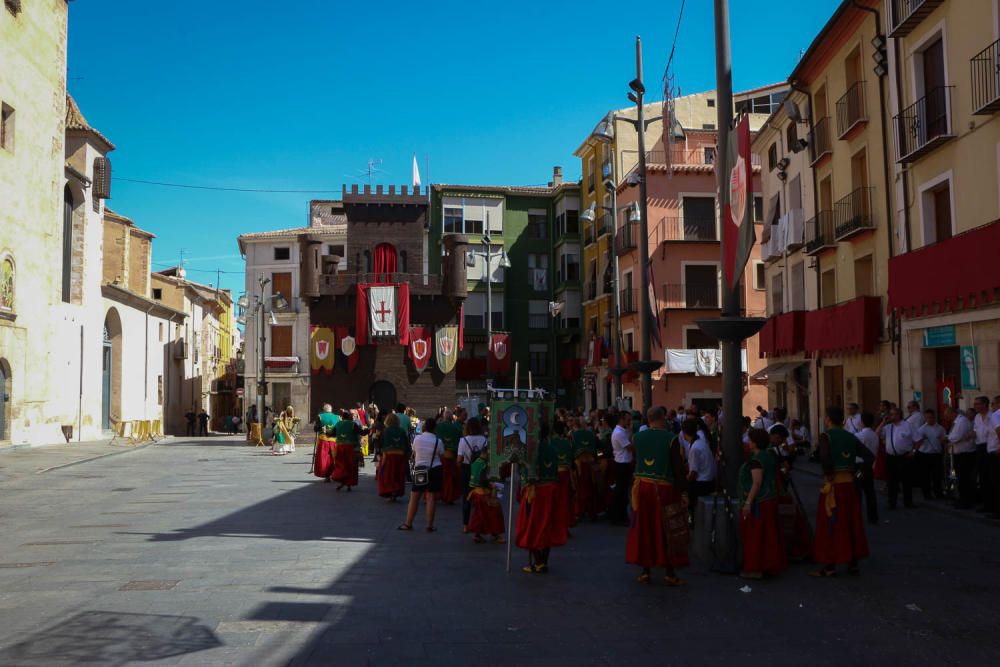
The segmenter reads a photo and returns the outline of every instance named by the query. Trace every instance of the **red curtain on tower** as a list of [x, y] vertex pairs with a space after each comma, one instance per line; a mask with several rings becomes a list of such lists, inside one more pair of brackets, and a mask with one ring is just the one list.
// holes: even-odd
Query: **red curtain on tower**
[[389, 243], [379, 243], [374, 250], [374, 269], [376, 282], [391, 280], [391, 275], [397, 271], [397, 256], [395, 247]]

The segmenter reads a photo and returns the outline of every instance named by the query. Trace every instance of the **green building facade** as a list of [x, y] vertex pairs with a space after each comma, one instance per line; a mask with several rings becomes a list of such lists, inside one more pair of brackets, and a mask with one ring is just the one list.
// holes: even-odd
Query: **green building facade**
[[[460, 393], [482, 391], [487, 377], [488, 333], [486, 314], [487, 292], [486, 235], [489, 239], [492, 275], [492, 330], [510, 334], [511, 360], [508, 378], [499, 377], [495, 367], [491, 371], [496, 386], [509, 386], [513, 384], [514, 362], [520, 362], [520, 386], [527, 386], [529, 369], [535, 385], [553, 391], [558, 405], [575, 406], [583, 393], [580, 378], [581, 250], [579, 231], [580, 184], [556, 182], [547, 187], [435, 185], [431, 188], [431, 221], [428, 233], [428, 270], [436, 275], [440, 265], [444, 235], [456, 233], [466, 234], [474, 264], [468, 267], [468, 292], [463, 316], [465, 344], [455, 371]], [[503, 269], [501, 257], [506, 257], [511, 267]]]

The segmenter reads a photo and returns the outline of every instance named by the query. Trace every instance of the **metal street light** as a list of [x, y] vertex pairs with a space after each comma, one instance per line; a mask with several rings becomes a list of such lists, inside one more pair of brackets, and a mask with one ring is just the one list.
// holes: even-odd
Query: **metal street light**
[[[486, 266], [487, 304], [486, 312], [488, 351], [486, 359], [486, 369], [487, 381], [492, 380], [491, 358], [489, 352], [492, 345], [492, 288], [493, 258], [499, 256], [498, 267], [505, 270], [511, 268], [511, 263], [504, 248], [494, 251], [492, 247], [492, 242], [488, 232], [480, 239], [484, 249], [480, 251], [468, 249], [466, 256], [466, 265], [470, 268], [475, 267], [476, 263], [475, 257], [481, 257], [484, 261]], [[487, 211], [485, 225], [489, 230], [489, 212]]]

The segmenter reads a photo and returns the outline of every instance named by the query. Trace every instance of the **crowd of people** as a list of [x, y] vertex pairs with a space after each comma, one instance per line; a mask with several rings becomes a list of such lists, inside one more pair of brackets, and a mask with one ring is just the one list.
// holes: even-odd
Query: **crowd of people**
[[[819, 567], [812, 575], [830, 578], [840, 564], [857, 575], [860, 560], [869, 556], [865, 522], [878, 523], [875, 481], [886, 481], [889, 508], [913, 506], [912, 488], [922, 487], [926, 499], [944, 498], [953, 476], [957, 506], [997, 512], [1000, 488], [1000, 399], [994, 398], [992, 409], [985, 398], [975, 399], [975, 416], [948, 409], [940, 424], [934, 412], [911, 402], [905, 418], [899, 408], [886, 401], [877, 419], [854, 404], [826, 409], [822, 432], [814, 440], [805, 425], [780, 408], [743, 418], [742, 459], [731, 463], [738, 468], [738, 497], [730, 499], [721, 480], [728, 463], [721, 450], [721, 414], [714, 409], [652, 407], [646, 414], [614, 408], [592, 411], [557, 409], [550, 423], [543, 424], [532, 477], [511, 490], [519, 499], [515, 544], [529, 553], [525, 573], [547, 573], [551, 548], [567, 544], [571, 529], [583, 520], [604, 520], [627, 528], [626, 561], [640, 568], [638, 582], [649, 583], [655, 567], [662, 569], [667, 586], [685, 585], [677, 570], [688, 565], [688, 546], [703, 527], [697, 519], [723, 505], [738, 524], [742, 549], [741, 576], [754, 579], [778, 575], [794, 560], [813, 560]], [[437, 504], [462, 504], [462, 530], [476, 542], [505, 542], [505, 519], [500, 499], [511, 479], [491, 480], [488, 474], [490, 408], [480, 403], [478, 413], [470, 416], [464, 407], [442, 408], [422, 421], [403, 404], [383, 415], [372, 405], [336, 412], [327, 404], [314, 420], [317, 437], [311, 473], [348, 492], [357, 487], [366, 452], [376, 465], [377, 494], [393, 504], [408, 495], [401, 531], [412, 531], [423, 502], [426, 531], [434, 533]], [[818, 497], [814, 532], [792, 478], [793, 465], [807, 455], [822, 467], [823, 484]]]

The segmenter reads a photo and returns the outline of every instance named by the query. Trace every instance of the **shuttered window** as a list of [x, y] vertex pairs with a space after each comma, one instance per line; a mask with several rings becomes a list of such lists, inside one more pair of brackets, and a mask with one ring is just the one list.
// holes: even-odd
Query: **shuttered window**
[[290, 304], [292, 300], [292, 274], [289, 272], [282, 272], [280, 273], [272, 273], [272, 294], [276, 294], [280, 293]]
[[270, 330], [271, 334], [271, 356], [278, 357], [285, 356], [283, 357], [292, 356], [292, 347], [293, 338], [292, 334], [293, 326], [272, 326]]
[[110, 160], [106, 157], [97, 157], [94, 159], [93, 190], [94, 199], [111, 199], [111, 187], [112, 169]]

